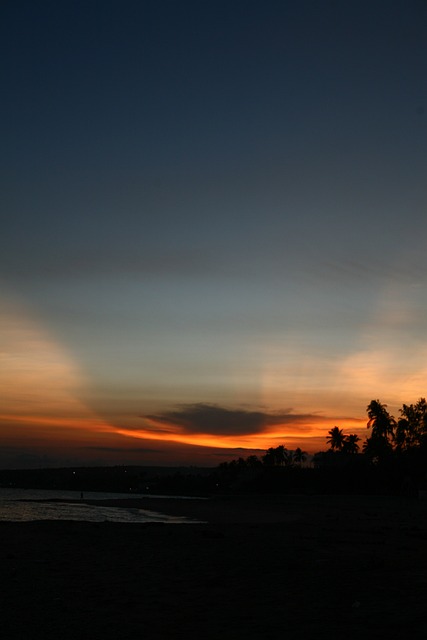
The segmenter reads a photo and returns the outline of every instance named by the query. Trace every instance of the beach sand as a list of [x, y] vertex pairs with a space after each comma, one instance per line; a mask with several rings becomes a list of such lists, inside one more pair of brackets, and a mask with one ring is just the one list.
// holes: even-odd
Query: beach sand
[[136, 524], [63, 522], [0, 523], [1, 637], [8, 640], [99, 638], [103, 640], [146, 639], [201, 639], [270, 638], [307, 639], [414, 638], [426, 638], [427, 552], [427, 502], [390, 498], [263, 496], [218, 498], [210, 500], [151, 499], [101, 502], [113, 506], [129, 506], [202, 520], [204, 524]]

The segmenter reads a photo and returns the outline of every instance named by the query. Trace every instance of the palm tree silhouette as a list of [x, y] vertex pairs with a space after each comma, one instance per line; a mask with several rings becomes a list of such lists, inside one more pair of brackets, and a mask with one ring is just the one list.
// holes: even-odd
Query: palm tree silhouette
[[299, 447], [295, 449], [293, 458], [295, 463], [299, 465], [300, 465], [306, 461], [307, 457], [307, 452], [303, 450]]
[[368, 418], [367, 428], [372, 428], [371, 436], [365, 441], [363, 449], [364, 453], [368, 455], [374, 460], [379, 461], [389, 455], [392, 450], [393, 442], [395, 439], [395, 432], [396, 422], [393, 416], [391, 416], [387, 410], [387, 405], [383, 404], [378, 400], [372, 400], [367, 408]]
[[288, 450], [282, 445], [280, 445], [275, 449], [276, 463], [277, 464], [281, 466], [285, 464], [288, 460]]
[[[270, 466], [274, 466], [282, 464], [284, 459], [282, 453], [280, 449], [278, 453], [278, 448], [270, 447], [262, 458], [264, 465]], [[283, 445], [281, 449], [284, 449]]]
[[293, 460], [292, 453], [283, 445], [279, 445], [277, 448], [270, 447], [262, 458], [263, 464], [270, 466], [291, 466]]
[[353, 454], [357, 454], [359, 450], [359, 445], [357, 444], [360, 440], [359, 436], [356, 435], [358, 434], [351, 434], [344, 436], [343, 452], [344, 450], [345, 452], [346, 453]]
[[386, 404], [382, 404], [379, 400], [372, 400], [367, 408], [368, 417], [369, 419], [367, 425], [368, 428], [372, 428], [372, 438], [382, 438], [387, 439], [393, 436], [395, 425], [396, 427], [396, 422], [393, 416], [388, 413]]
[[329, 430], [327, 438], [327, 443], [329, 444], [332, 451], [342, 451], [344, 444], [345, 440], [345, 436], [342, 429], [341, 430], [338, 426], [334, 426], [333, 428]]

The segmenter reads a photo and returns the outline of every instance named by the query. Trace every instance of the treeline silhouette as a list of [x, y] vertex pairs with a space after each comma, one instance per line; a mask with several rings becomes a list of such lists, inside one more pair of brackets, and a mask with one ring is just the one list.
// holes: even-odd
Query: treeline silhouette
[[219, 477], [223, 490], [251, 491], [329, 493], [394, 494], [416, 495], [427, 486], [427, 404], [425, 398], [420, 398], [415, 404], [403, 405], [398, 419], [388, 413], [387, 405], [373, 399], [367, 407], [369, 435], [360, 446], [361, 438], [356, 434], [346, 434], [337, 426], [331, 427], [326, 436], [327, 450], [318, 452], [305, 464], [308, 459], [307, 454], [299, 448], [292, 452], [283, 445], [270, 449], [261, 457], [251, 455], [245, 459], [239, 458], [219, 465]]

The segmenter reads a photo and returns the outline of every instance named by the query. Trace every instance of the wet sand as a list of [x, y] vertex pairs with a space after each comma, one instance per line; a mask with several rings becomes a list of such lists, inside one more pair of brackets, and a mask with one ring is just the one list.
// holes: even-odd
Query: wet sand
[[395, 499], [344, 497], [271, 497], [251, 498], [220, 498], [210, 501], [197, 500], [151, 499], [132, 501], [108, 501], [110, 505], [147, 509], [204, 520], [204, 524], [178, 525], [59, 522], [0, 523], [1, 637], [10, 640], [98, 638], [109, 640], [144, 638], [152, 639], [289, 638], [354, 639], [366, 636], [377, 638], [424, 638], [427, 630], [425, 603], [427, 588], [427, 502]]

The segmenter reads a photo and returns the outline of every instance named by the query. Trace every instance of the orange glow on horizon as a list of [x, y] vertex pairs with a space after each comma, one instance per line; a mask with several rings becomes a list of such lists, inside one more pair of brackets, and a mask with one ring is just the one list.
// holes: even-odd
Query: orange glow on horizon
[[[270, 447], [283, 444], [288, 448], [294, 448], [299, 447], [307, 449], [311, 452], [326, 448], [326, 438], [328, 430], [333, 426], [330, 419], [326, 419], [324, 424], [312, 426], [308, 425], [293, 429], [288, 425], [276, 425], [273, 429], [259, 433], [227, 436], [198, 433], [191, 433], [179, 432], [177, 426], [161, 424], [163, 432], [157, 432], [153, 429], [129, 429], [116, 427], [115, 432], [128, 438], [169, 442], [221, 449], [237, 448], [266, 450]], [[339, 422], [339, 426], [347, 433], [357, 433], [362, 439], [366, 434], [366, 422], [361, 419], [346, 419]], [[324, 445], [319, 447], [319, 441], [323, 441]], [[155, 421], [149, 420], [151, 424], [156, 425]]]
[[0, 422], [6, 423], [15, 423], [32, 425], [37, 426], [64, 428], [68, 428], [81, 431], [85, 430], [97, 433], [103, 433], [107, 431], [114, 431], [114, 428], [108, 423], [96, 417], [68, 418], [57, 416], [53, 417], [44, 415], [36, 415], [6, 414], [0, 414]]

